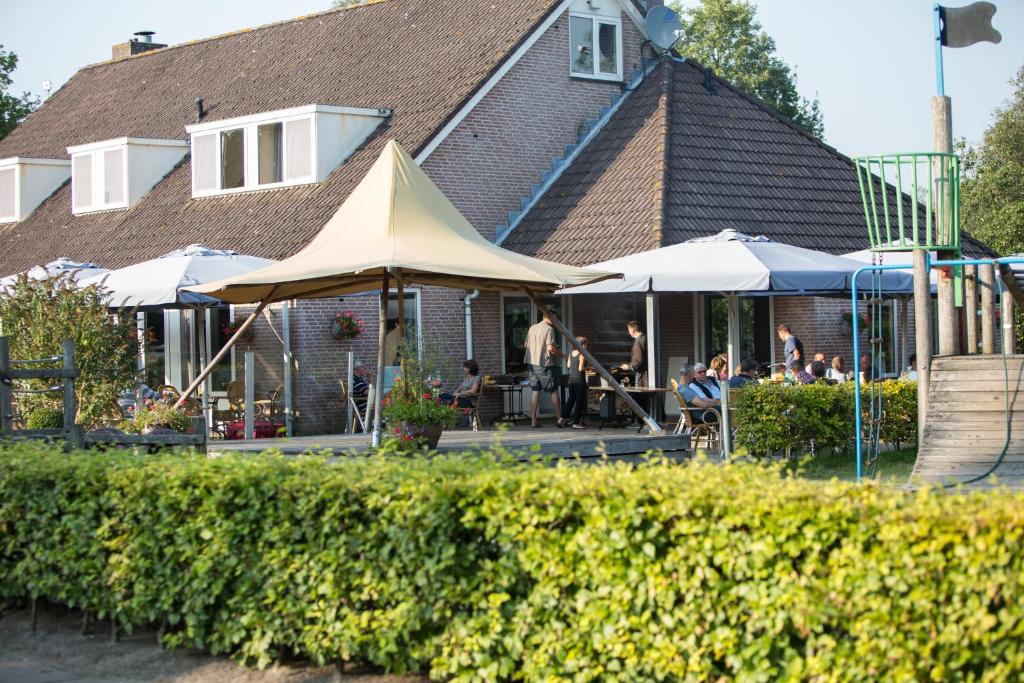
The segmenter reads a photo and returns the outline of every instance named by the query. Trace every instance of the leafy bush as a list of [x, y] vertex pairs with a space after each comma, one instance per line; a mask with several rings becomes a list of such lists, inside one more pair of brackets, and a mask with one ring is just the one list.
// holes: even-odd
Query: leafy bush
[[[12, 359], [36, 359], [60, 354], [62, 338], [71, 338], [75, 344], [75, 364], [80, 373], [75, 382], [78, 411], [77, 421], [93, 427], [105, 418], [121, 415], [116, 401], [122, 392], [134, 387], [137, 354], [136, 327], [134, 316], [129, 313], [115, 318], [108, 313], [106, 290], [99, 286], [79, 288], [68, 273], [47, 280], [33, 281], [21, 278], [0, 293], [0, 324], [10, 340], [10, 355]], [[18, 398], [23, 411], [28, 414], [43, 401], [50, 399], [22, 396]], [[27, 381], [28, 388], [41, 389], [53, 384], [52, 380]]]
[[468, 680], [1008, 680], [1024, 669], [1024, 495], [996, 491], [961, 495], [785, 478], [778, 470], [751, 465], [545, 467], [496, 464], [491, 457], [415, 459], [377, 458], [324, 462], [321, 458], [145, 456], [116, 453], [72, 457], [37, 445], [14, 445], [0, 453], [0, 601], [12, 604], [35, 596], [114, 617], [125, 628], [143, 624], [162, 625], [167, 645], [203, 648], [264, 664], [285, 653], [320, 661], [361, 660], [399, 671], [429, 668], [436, 679]]
[[191, 419], [185, 411], [162, 402], [150, 402], [140, 410], [136, 411], [132, 418], [123, 422], [121, 427], [125, 432], [139, 434], [150, 428], [159, 427], [165, 427], [181, 433], [189, 433], [192, 429]]
[[[736, 408], [737, 443], [758, 456], [786, 450], [792, 451], [809, 450], [812, 440], [818, 449], [852, 447], [855, 429], [854, 388], [851, 383], [837, 385], [821, 384], [790, 386], [776, 384], [750, 385], [739, 391]], [[883, 419], [880, 436], [884, 442], [900, 445], [917, 441], [917, 383], [902, 381], [886, 381], [876, 384], [882, 390]], [[866, 426], [869, 413], [866, 387], [862, 389], [862, 411]]]
[[60, 428], [63, 428], [63, 410], [43, 405], [40, 405], [29, 412], [25, 420], [25, 428], [30, 430]]

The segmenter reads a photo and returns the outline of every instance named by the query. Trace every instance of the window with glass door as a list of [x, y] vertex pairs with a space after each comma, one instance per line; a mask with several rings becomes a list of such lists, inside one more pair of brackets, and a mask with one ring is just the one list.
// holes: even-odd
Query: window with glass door
[[615, 18], [578, 14], [571, 14], [570, 19], [570, 72], [572, 76], [594, 78], [606, 80], [622, 80], [621, 37], [621, 22]]

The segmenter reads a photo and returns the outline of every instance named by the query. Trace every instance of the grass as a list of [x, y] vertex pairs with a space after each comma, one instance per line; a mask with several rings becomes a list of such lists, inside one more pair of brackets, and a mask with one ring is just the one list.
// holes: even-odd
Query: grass
[[[828, 480], [834, 478], [851, 481], [856, 479], [856, 455], [852, 453], [820, 454], [813, 458], [808, 457], [795, 461], [791, 466], [792, 470], [805, 478], [815, 480]], [[881, 452], [875, 477], [887, 483], [903, 484], [908, 481], [917, 457], [917, 448]], [[869, 473], [865, 464], [864, 477], [868, 477]]]

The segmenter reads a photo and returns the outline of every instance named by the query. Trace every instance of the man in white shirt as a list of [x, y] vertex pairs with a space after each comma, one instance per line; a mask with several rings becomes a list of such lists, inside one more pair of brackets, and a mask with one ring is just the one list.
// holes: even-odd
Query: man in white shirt
[[526, 361], [529, 366], [529, 384], [532, 390], [531, 401], [531, 427], [539, 427], [538, 418], [540, 395], [542, 391], [549, 393], [556, 417], [557, 426], [562, 427], [563, 423], [558, 387], [559, 369], [557, 358], [562, 354], [555, 342], [555, 334], [549, 315], [544, 315], [543, 319], [529, 328], [524, 346], [526, 350]]

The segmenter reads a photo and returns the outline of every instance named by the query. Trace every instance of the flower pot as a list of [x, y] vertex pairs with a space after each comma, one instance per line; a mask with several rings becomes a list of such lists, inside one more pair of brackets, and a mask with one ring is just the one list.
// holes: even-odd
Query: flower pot
[[425, 425], [415, 424], [403, 421], [398, 424], [398, 428], [400, 429], [403, 436], [411, 437], [414, 439], [423, 439], [429, 449], [435, 449], [443, 431], [443, 425], [435, 423]]

